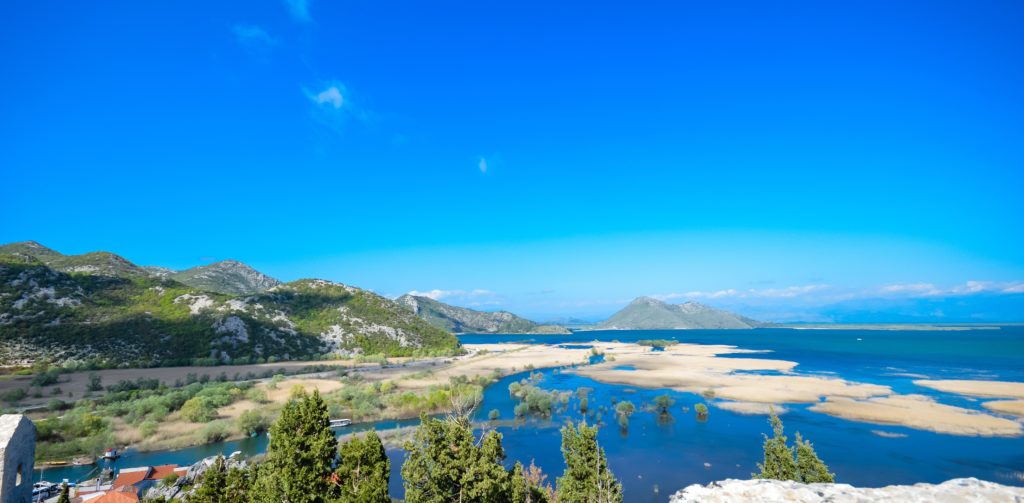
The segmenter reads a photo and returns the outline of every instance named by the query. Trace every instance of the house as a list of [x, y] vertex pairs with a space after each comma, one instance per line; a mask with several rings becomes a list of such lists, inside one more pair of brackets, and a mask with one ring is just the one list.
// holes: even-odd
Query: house
[[78, 492], [72, 503], [137, 503], [144, 492], [161, 480], [173, 474], [180, 476], [185, 475], [189, 468], [176, 465], [162, 465], [158, 466], [146, 466], [121, 469], [111, 484], [95, 490], [84, 488]]

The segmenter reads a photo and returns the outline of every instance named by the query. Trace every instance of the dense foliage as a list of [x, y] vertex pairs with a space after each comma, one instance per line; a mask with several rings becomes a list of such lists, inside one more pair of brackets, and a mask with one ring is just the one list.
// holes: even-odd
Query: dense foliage
[[100, 368], [125, 365], [129, 366], [242, 364], [290, 359], [314, 359], [330, 354], [381, 354], [406, 356], [425, 353], [449, 355], [458, 350], [458, 340], [452, 335], [427, 323], [399, 304], [371, 292], [321, 280], [299, 280], [252, 296], [233, 296], [197, 289], [143, 269], [111, 253], [65, 256], [42, 247], [18, 244], [0, 247], [0, 363], [18, 364], [44, 357]]
[[557, 487], [558, 501], [562, 503], [614, 503], [622, 501], [622, 487], [608, 467], [604, 451], [597, 443], [597, 427], [590, 427], [583, 423], [578, 426], [571, 424], [562, 427], [562, 450], [566, 466], [563, 475], [557, 479]]
[[834, 482], [834, 474], [830, 473], [824, 462], [818, 457], [810, 443], [803, 439], [797, 432], [797, 445], [795, 449], [787, 444], [787, 438], [784, 434], [784, 428], [782, 422], [773, 411], [769, 419], [773, 432], [773, 437], [764, 436], [764, 456], [763, 463], [758, 463], [759, 473], [753, 474], [754, 478], [797, 481], [807, 483]]

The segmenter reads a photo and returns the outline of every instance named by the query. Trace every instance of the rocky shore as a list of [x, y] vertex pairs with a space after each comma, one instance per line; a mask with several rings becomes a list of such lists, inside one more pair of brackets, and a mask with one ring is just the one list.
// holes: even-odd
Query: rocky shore
[[960, 503], [989, 502], [1024, 503], [1024, 488], [1008, 486], [971, 478], [962, 478], [947, 481], [940, 484], [918, 484], [907, 486], [896, 485], [879, 488], [859, 488], [846, 484], [805, 484], [789, 481], [763, 480], [740, 480], [730, 479], [705, 485], [691, 485], [671, 496], [670, 503], [726, 503], [761, 502], [811, 503], [878, 502], [922, 503], [927, 502]]

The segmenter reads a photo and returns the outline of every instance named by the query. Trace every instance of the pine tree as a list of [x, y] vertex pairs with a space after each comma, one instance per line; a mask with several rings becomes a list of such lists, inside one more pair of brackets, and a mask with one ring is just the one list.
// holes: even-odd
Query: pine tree
[[340, 463], [335, 472], [340, 490], [340, 502], [374, 503], [378, 502], [387, 503], [391, 501], [389, 494], [390, 463], [383, 445], [376, 432], [372, 430], [362, 437], [354, 437], [340, 446]]
[[257, 470], [257, 465], [252, 464], [246, 469], [236, 467], [227, 471], [225, 478], [224, 500], [228, 502], [244, 502], [249, 500], [252, 486], [256, 478]]
[[487, 502], [506, 502], [510, 492], [510, 473], [503, 468], [501, 463], [505, 456], [501, 443], [501, 435], [493, 431], [487, 433], [482, 437], [479, 446], [475, 443], [471, 426], [467, 417], [463, 415], [443, 420], [424, 416], [411, 441], [406, 442], [404, 447], [408, 454], [402, 470], [406, 501], [410, 503]]
[[69, 487], [67, 483], [62, 483], [61, 492], [57, 501], [57, 503], [70, 503]]
[[608, 467], [604, 451], [597, 444], [597, 427], [589, 427], [584, 423], [580, 423], [579, 427], [569, 424], [562, 428], [562, 450], [566, 465], [563, 475], [557, 479], [557, 497], [561, 503], [617, 503], [622, 501], [622, 487]]
[[771, 439], [765, 435], [763, 447], [764, 455], [764, 462], [757, 465], [761, 473], [754, 474], [752, 478], [783, 480], [790, 480], [799, 481], [796, 464], [793, 455], [793, 449], [787, 445], [787, 439], [784, 435], [783, 424], [777, 415], [772, 411], [769, 421], [775, 434]]
[[270, 430], [271, 437], [264, 464], [261, 468], [251, 495], [254, 502], [295, 503], [319, 503], [333, 499], [335, 486], [330, 481], [337, 453], [337, 441], [330, 427], [330, 420], [326, 405], [316, 389], [310, 395], [300, 388], [293, 395]]
[[197, 489], [190, 495], [187, 498], [188, 503], [219, 503], [226, 502], [225, 496], [226, 480], [226, 476], [224, 466], [224, 460], [222, 456], [218, 456], [212, 465], [207, 468], [203, 473], [202, 479]]
[[813, 448], [812, 444], [801, 437], [799, 431], [796, 435], [796, 462], [801, 481], [805, 483], [834, 483], [834, 474], [829, 472], [827, 466], [817, 455]]

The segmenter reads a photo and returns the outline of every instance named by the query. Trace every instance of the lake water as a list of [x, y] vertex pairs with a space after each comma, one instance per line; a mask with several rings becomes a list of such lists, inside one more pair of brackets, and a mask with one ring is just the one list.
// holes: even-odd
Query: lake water
[[[461, 335], [463, 343], [524, 341], [581, 344], [595, 340], [628, 342], [644, 339], [666, 339], [705, 344], [726, 344], [771, 352], [741, 355], [797, 361], [797, 372], [826, 374], [854, 381], [884, 384], [898, 392], [930, 395], [942, 403], [981, 410], [980, 401], [919, 387], [911, 381], [925, 377], [1024, 381], [1024, 327], [1014, 326], [995, 330], [933, 331], [808, 330], [781, 329], [662, 331], [592, 331], [563, 335]], [[698, 421], [691, 407], [706, 400], [695, 394], [603, 384], [554, 369], [546, 369], [540, 387], [574, 392], [579, 387], [590, 387], [589, 408], [608, 407], [598, 438], [608, 457], [610, 467], [623, 483], [627, 502], [666, 501], [670, 494], [687, 485], [729, 478], [749, 478], [761, 456], [762, 433], [769, 433], [766, 417], [737, 414], [715, 407], [712, 399], [708, 420]], [[791, 440], [797, 430], [813, 442], [819, 454], [836, 474], [837, 481], [861, 486], [937, 482], [959, 477], [975, 477], [1005, 484], [1024, 485], [1024, 438], [990, 438], [947, 435], [895, 426], [885, 426], [840, 419], [807, 410], [807, 405], [787, 405], [789, 412], [782, 417]], [[575, 397], [565, 410], [556, 411], [550, 420], [531, 419], [498, 427], [510, 463], [517, 459], [528, 465], [532, 458], [553, 481], [564, 470], [560, 449], [560, 425], [581, 419]], [[129, 451], [115, 465], [121, 467], [175, 463], [185, 465], [207, 456], [238, 451], [248, 455], [264, 452], [267, 442], [265, 435], [255, 438], [172, 451], [145, 453]], [[624, 432], [613, 419], [613, 399], [631, 401], [639, 406], [666, 392], [676, 400], [668, 419], [652, 412], [636, 411]], [[527, 374], [509, 375], [487, 389], [476, 419], [482, 422], [490, 409], [499, 409], [502, 419], [512, 419], [516, 401], [509, 397], [507, 386]], [[91, 467], [46, 469], [45, 480], [76, 479], [84, 477]], [[401, 497], [401, 450], [392, 450], [392, 496]], [[355, 429], [384, 429], [418, 423], [414, 420], [355, 425]]]

